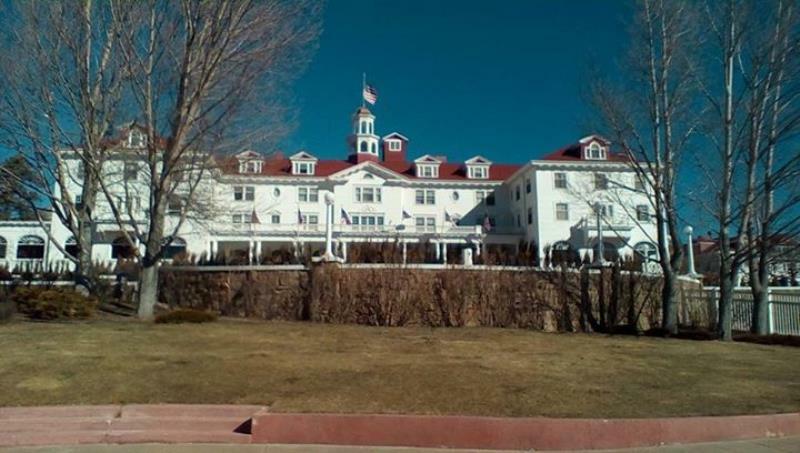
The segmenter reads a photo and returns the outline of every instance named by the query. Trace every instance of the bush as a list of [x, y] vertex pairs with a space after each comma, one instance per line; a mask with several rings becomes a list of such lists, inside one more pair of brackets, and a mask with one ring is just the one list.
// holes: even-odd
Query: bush
[[217, 320], [217, 315], [211, 312], [191, 309], [178, 309], [166, 313], [160, 314], [155, 317], [155, 323], [162, 324], [198, 323], [212, 322]]
[[8, 300], [0, 300], [0, 323], [8, 321], [12, 318], [15, 312], [15, 305], [12, 301]]
[[778, 345], [800, 347], [800, 336], [774, 334], [768, 335], [758, 335], [750, 333], [741, 333], [739, 334], [734, 334], [734, 340], [740, 342], [745, 342], [766, 345]]
[[42, 320], [71, 319], [86, 319], [93, 315], [97, 307], [97, 300], [86, 296], [72, 289], [64, 288], [44, 288], [22, 287], [16, 289], [10, 298], [17, 305], [19, 312], [25, 314], [31, 319]]

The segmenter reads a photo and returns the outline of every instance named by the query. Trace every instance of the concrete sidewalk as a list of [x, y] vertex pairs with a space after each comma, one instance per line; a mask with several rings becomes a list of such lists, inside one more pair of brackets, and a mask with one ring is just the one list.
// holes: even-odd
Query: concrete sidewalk
[[[236, 445], [214, 444], [144, 444], [104, 445], [95, 445], [52, 446], [44, 447], [20, 447], [0, 448], [0, 453], [177, 453], [383, 453], [497, 453], [497, 450], [475, 450], [429, 449], [394, 447], [360, 447], [305, 445]], [[670, 446], [620, 450], [592, 450], [593, 453], [608, 453], [612, 452], [627, 453], [635, 452], [652, 453], [785, 453], [800, 452], [800, 436], [742, 441]]]

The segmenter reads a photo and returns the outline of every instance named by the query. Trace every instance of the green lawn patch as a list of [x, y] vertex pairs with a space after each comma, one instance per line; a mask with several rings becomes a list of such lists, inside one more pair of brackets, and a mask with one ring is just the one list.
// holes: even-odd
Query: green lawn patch
[[455, 329], [395, 328], [223, 320], [208, 324], [159, 325], [150, 323], [97, 321], [64, 324], [13, 323], [0, 326], [0, 406], [129, 403], [229, 403], [270, 405], [275, 411], [399, 413], [577, 417], [642, 417], [787, 412], [800, 410], [800, 348], [737, 343], [699, 342], [667, 339], [577, 334], [553, 334], [511, 329], [467, 328]]

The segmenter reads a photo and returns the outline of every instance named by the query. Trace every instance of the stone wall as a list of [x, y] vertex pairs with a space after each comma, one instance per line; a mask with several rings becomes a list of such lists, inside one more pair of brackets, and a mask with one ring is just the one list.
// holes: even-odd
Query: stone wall
[[[437, 327], [481, 326], [528, 328], [550, 331], [611, 331], [622, 325], [636, 325], [638, 329], [645, 330], [660, 323], [660, 279], [610, 270], [587, 272], [568, 270], [545, 271], [526, 269], [422, 268], [391, 266], [359, 267], [324, 265], [309, 269], [220, 271], [162, 270], [161, 301], [173, 307], [187, 307], [211, 310], [223, 315], [266, 319], [301, 320], [329, 323], [349, 323], [386, 326], [419, 325]], [[707, 322], [707, 309], [690, 304], [688, 299], [681, 306], [682, 323], [700, 325]], [[694, 283], [682, 282], [682, 286], [700, 286]]]

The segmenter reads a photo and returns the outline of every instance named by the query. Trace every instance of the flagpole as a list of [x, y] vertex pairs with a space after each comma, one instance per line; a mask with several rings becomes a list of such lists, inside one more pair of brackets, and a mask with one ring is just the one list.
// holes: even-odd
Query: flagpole
[[365, 103], [364, 92], [366, 88], [366, 74], [364, 71], [362, 74], [362, 108], [366, 107], [365, 106]]

